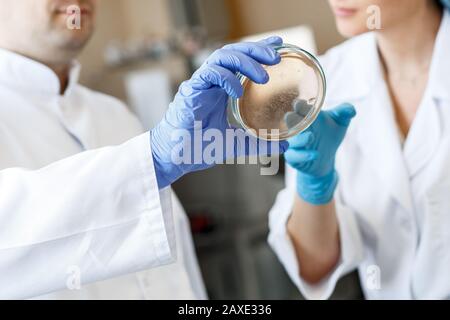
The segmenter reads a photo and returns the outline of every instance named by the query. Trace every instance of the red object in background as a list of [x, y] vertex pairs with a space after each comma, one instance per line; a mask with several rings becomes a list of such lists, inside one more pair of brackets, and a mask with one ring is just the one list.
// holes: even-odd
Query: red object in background
[[213, 231], [213, 230], [215, 226], [213, 221], [208, 214], [203, 213], [200, 213], [196, 214], [189, 214], [189, 219], [191, 227], [192, 233], [196, 234], [201, 233], [207, 233]]

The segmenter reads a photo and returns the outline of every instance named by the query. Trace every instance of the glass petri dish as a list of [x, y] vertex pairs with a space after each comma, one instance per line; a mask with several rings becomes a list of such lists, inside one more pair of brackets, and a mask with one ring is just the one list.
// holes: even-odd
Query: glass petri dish
[[244, 92], [241, 98], [231, 100], [232, 113], [242, 127], [258, 138], [271, 141], [285, 140], [307, 129], [316, 119], [324, 102], [326, 91], [326, 78], [320, 63], [312, 54], [294, 45], [285, 44], [275, 48], [281, 56], [281, 62], [274, 66], [264, 66], [269, 75], [270, 79], [268, 83], [263, 85], [257, 84], [239, 73], [238, 76], [244, 88]]

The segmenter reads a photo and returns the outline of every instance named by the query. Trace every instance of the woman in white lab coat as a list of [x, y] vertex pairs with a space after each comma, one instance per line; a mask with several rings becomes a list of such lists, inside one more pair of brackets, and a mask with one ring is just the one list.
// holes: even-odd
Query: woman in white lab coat
[[[302, 147], [295, 149], [305, 132], [298, 136], [286, 155], [289, 165], [287, 171], [287, 188], [280, 193], [270, 215], [271, 234], [268, 239], [293, 281], [306, 297], [312, 299], [326, 299], [331, 295], [339, 278], [357, 268], [365, 296], [369, 299], [450, 299], [450, 58], [450, 13], [433, 0], [330, 0], [341, 33], [354, 38], [335, 48], [321, 58], [329, 83], [325, 108], [330, 108], [343, 103], [352, 103], [356, 109], [356, 114], [339, 146], [335, 163], [332, 156], [322, 161], [333, 162], [337, 179], [322, 186], [308, 184], [303, 172], [307, 167], [300, 157], [311, 149], [306, 141]], [[381, 29], [367, 34], [367, 20], [377, 18], [376, 13], [381, 13]], [[324, 196], [322, 187], [331, 190], [329, 201], [308, 201]], [[316, 133], [312, 140], [327, 139]]]

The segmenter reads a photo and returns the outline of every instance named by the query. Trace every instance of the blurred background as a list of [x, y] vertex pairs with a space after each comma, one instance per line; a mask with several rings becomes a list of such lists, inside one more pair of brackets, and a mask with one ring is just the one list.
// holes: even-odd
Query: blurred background
[[[100, 2], [97, 32], [80, 59], [83, 66], [81, 81], [84, 85], [122, 99], [140, 119], [147, 130], [161, 119], [180, 83], [189, 77], [211, 52], [231, 41], [260, 39], [265, 33], [282, 35], [287, 42], [303, 47], [319, 55], [343, 40], [336, 31], [333, 18], [326, 0], [112, 0]], [[190, 175], [177, 182], [174, 188], [190, 219], [200, 265], [209, 297], [213, 299], [296, 299], [301, 298], [267, 244], [268, 227], [267, 216], [277, 194], [283, 187], [283, 170], [276, 176], [261, 176], [258, 165], [217, 166], [209, 171]], [[332, 298], [337, 299], [358, 299], [362, 297], [357, 277], [353, 273], [341, 281]]]

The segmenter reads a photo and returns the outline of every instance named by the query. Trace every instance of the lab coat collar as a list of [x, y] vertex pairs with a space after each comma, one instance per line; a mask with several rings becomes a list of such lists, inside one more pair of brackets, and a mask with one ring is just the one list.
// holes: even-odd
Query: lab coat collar
[[[356, 50], [347, 50], [340, 64], [344, 64], [345, 66], [340, 65], [337, 71], [346, 73], [336, 77], [348, 80], [352, 85], [352, 90], [342, 90], [342, 83], [328, 83], [328, 95], [332, 97], [332, 100], [343, 101], [352, 101], [356, 99], [363, 98], [371, 94], [380, 81], [384, 81], [383, 72], [380, 61], [375, 33], [371, 32], [360, 36], [350, 41], [357, 42]], [[444, 10], [442, 21], [436, 40], [430, 71], [428, 86], [429, 93], [435, 98], [440, 99], [450, 99], [450, 90], [448, 86], [448, 80], [450, 73], [450, 10]], [[330, 73], [335, 72], [335, 70], [326, 70]]]
[[404, 148], [404, 153], [410, 176], [414, 177], [431, 162], [431, 160], [439, 149], [440, 142], [444, 131], [441, 120], [442, 116], [438, 106], [443, 106], [442, 101], [450, 98], [449, 78], [450, 72], [450, 61], [449, 57], [450, 49], [450, 15], [449, 11], [445, 10], [439, 31], [436, 40], [430, 71], [428, 84], [421, 105], [416, 114], [415, 119], [410, 129]]
[[[370, 95], [359, 100], [355, 101], [358, 113], [355, 123], [358, 132], [357, 135], [358, 145], [364, 157], [371, 168], [377, 174], [381, 181], [380, 190], [386, 190], [404, 208], [409, 212], [413, 212], [413, 201], [411, 193], [409, 172], [408, 171], [400, 140], [400, 133], [397, 126], [394, 112], [391, 106], [391, 101], [387, 86], [384, 82], [380, 81], [372, 90]], [[374, 195], [374, 201], [376, 201], [376, 195]]]
[[[0, 83], [9, 86], [25, 90], [30, 93], [34, 92], [52, 96], [60, 96], [60, 85], [58, 77], [56, 75], [50, 68], [43, 64], [16, 53], [0, 48]], [[79, 63], [74, 60], [70, 70], [68, 87], [64, 93], [64, 96], [69, 95], [78, 82], [81, 67]]]
[[[327, 98], [330, 103], [349, 101], [366, 97], [371, 93], [372, 89], [376, 84], [378, 79], [377, 77], [378, 67], [375, 62], [379, 60], [376, 39], [374, 33], [367, 33], [350, 40], [341, 47], [338, 47], [337, 58], [336, 53], [331, 50], [329, 54], [332, 58], [333, 63], [327, 63], [327, 54], [324, 58], [325, 62], [325, 72], [330, 79], [341, 79], [341, 81], [328, 81], [327, 86]], [[351, 88], [344, 90], [342, 81], [351, 84]]]

